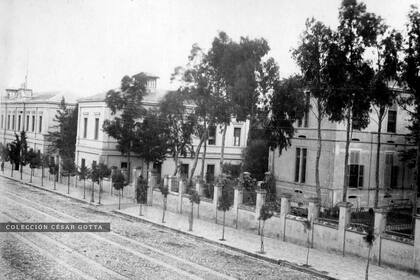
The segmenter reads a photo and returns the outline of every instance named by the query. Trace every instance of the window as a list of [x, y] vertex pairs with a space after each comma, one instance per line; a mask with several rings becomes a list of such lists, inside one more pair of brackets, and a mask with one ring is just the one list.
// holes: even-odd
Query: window
[[386, 153], [385, 158], [385, 162], [384, 183], [384, 187], [387, 188], [397, 188], [398, 186], [398, 175], [399, 167], [396, 165], [394, 165], [394, 153]]
[[364, 166], [360, 164], [360, 151], [351, 151], [350, 156], [350, 161], [348, 175], [347, 174], [348, 187], [353, 188], [359, 188], [363, 187], [364, 173]]
[[83, 134], [83, 138], [87, 138], [87, 130], [88, 118], [84, 118], [84, 127]]
[[387, 132], [395, 133], [396, 131], [396, 130], [397, 112], [394, 110], [389, 110], [388, 113], [388, 119], [387, 128]]
[[7, 118], [7, 129], [10, 130], [10, 115], [8, 115]]
[[81, 167], [84, 168], [86, 167], [86, 162], [84, 158], [82, 158], [81, 161]]
[[307, 153], [307, 149], [305, 148], [296, 148], [296, 152], [295, 169], [295, 182], [301, 183], [305, 183], [306, 179], [306, 169]]
[[306, 93], [305, 100], [305, 110], [302, 118], [298, 119], [298, 123], [297, 126], [299, 127], [303, 127], [307, 128], [309, 124], [309, 117], [310, 99], [310, 94], [308, 93]]
[[188, 178], [189, 170], [189, 165], [187, 164], [181, 164], [180, 173], [181, 177], [184, 178]]
[[208, 136], [208, 145], [215, 145], [216, 143], [216, 128], [215, 126], [211, 126], [209, 127]]
[[206, 182], [208, 183], [212, 183], [214, 182], [215, 166], [214, 164], [209, 164], [207, 165], [206, 178]]
[[121, 169], [127, 169], [128, 165], [128, 163], [126, 162], [121, 162], [121, 166], [120, 164]]
[[92, 168], [97, 166], [97, 162], [98, 161], [94, 160], [92, 162]]
[[15, 115], [13, 115], [12, 118], [12, 130], [15, 130]]
[[22, 130], [21, 129], [21, 115], [19, 115], [18, 118], [18, 131]]
[[39, 133], [43, 132], [42, 131], [42, 116], [39, 116]]
[[240, 140], [241, 132], [241, 128], [234, 128], [234, 146], [240, 146]]
[[98, 139], [99, 129], [99, 118], [95, 118], [95, 130], [94, 139], [96, 140]]
[[1, 127], [3, 130], [4, 127], [4, 123], [3, 125], [4, 120], [4, 116], [2, 114], [1, 117]]
[[32, 129], [31, 129], [33, 133], [35, 130], [35, 116], [32, 116]]
[[29, 125], [30, 117], [28, 114], [26, 117], [26, 129], [24, 130], [29, 131]]

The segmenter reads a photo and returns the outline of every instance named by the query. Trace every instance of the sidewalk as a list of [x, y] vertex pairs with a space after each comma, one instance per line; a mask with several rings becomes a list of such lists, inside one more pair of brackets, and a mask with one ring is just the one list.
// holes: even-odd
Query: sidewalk
[[[86, 181], [85, 194], [85, 199], [83, 192], [83, 181], [78, 181], [76, 188], [73, 181], [71, 181], [69, 190], [67, 184], [67, 178], [63, 178], [62, 183], [57, 182], [54, 191], [54, 182], [48, 179], [48, 172], [46, 168], [44, 175], [43, 186], [41, 186], [41, 177], [35, 176], [32, 177], [32, 183], [30, 183], [30, 176], [29, 171], [25, 168], [23, 173], [22, 180], [20, 180], [20, 171], [13, 171], [13, 177], [9, 176], [11, 175], [9, 164], [2, 173], [0, 170], [0, 176], [24, 183], [31, 186], [66, 197], [70, 197], [80, 202], [97, 206], [104, 210], [111, 210], [118, 209], [118, 195], [117, 191], [111, 195], [103, 190], [101, 193], [101, 202], [99, 205], [99, 188], [98, 184], [95, 184], [94, 189], [94, 202], [90, 202], [91, 198], [92, 186], [90, 182]], [[122, 197], [121, 200], [121, 208], [124, 208], [136, 205], [135, 200]], [[37, 173], [40, 174], [39, 169]]]
[[[255, 233], [237, 230], [229, 227], [225, 227], [225, 241], [220, 241], [222, 230], [222, 225], [194, 218], [193, 232], [188, 231], [188, 216], [167, 211], [165, 219], [166, 223], [162, 225], [162, 208], [155, 206], [143, 206], [143, 216], [139, 216], [139, 208], [132, 199], [121, 198], [121, 210], [118, 210], [118, 196], [107, 193], [101, 193], [101, 205], [98, 205], [98, 186], [95, 186], [95, 202], [90, 204], [91, 184], [86, 184], [86, 199], [83, 199], [83, 181], [79, 182], [77, 188], [70, 184], [70, 194], [67, 194], [67, 184], [57, 183], [56, 190], [53, 190], [53, 182], [45, 178], [43, 187], [41, 187], [41, 177], [33, 177], [32, 183], [29, 183], [29, 174], [24, 173], [22, 182], [19, 172], [14, 172], [13, 178], [10, 177], [10, 168], [5, 169], [5, 173], [0, 172], [0, 176], [8, 178], [41, 189], [80, 201], [80, 202], [94, 205], [103, 210], [114, 210], [114, 212], [148, 222], [215, 243], [252, 256], [274, 262], [281, 261], [301, 270], [308, 270], [319, 275], [320, 274], [339, 279], [348, 280], [364, 279], [366, 260], [361, 258], [348, 256], [344, 257], [338, 254], [330, 253], [316, 249], [310, 249], [309, 261], [310, 269], [302, 267], [306, 262], [306, 247], [301, 246], [266, 237], [264, 241], [266, 254], [262, 255], [257, 253], [260, 247], [260, 236]], [[386, 267], [380, 267], [371, 263], [369, 274], [369, 280], [385, 280], [398, 279], [411, 280], [420, 279], [420, 277], [401, 271]], [[64, 178], [63, 183], [67, 182]]]
[[[276, 262], [280, 260], [302, 269], [306, 261], [306, 247], [299, 246], [291, 243], [283, 242], [277, 239], [269, 238], [265, 238], [264, 242], [266, 254], [262, 255], [257, 253], [260, 247], [260, 236], [254, 233], [237, 230], [229, 227], [225, 227], [225, 237], [226, 241], [220, 241], [222, 230], [222, 225], [209, 222], [198, 219], [194, 219], [193, 232], [188, 231], [188, 215], [182, 215], [167, 211], [165, 215], [165, 219], [166, 223], [161, 224], [162, 214], [162, 209], [154, 206], [149, 206], [143, 207], [143, 216], [139, 216], [139, 206], [114, 211], [114, 212], [133, 217], [181, 232], [190, 235], [208, 240], [213, 243], [217, 243], [240, 252], [256, 257], [270, 260]], [[364, 279], [365, 276], [366, 260], [356, 257], [344, 256], [315, 249], [311, 249], [309, 257], [310, 270], [325, 275], [335, 278], [346, 280]], [[374, 280], [388, 280], [394, 279], [403, 280], [420, 279], [420, 277], [401, 271], [396, 270], [386, 267], [380, 267], [371, 263], [369, 274], [369, 279]]]

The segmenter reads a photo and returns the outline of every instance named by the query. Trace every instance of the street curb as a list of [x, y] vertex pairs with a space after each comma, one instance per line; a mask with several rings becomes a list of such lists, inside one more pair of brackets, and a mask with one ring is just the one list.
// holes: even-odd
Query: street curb
[[[286, 260], [279, 260], [272, 258], [267, 257], [259, 254], [247, 251], [233, 246], [221, 243], [207, 238], [202, 236], [198, 236], [191, 233], [187, 232], [177, 229], [155, 222], [136, 216], [125, 213], [120, 210], [112, 210], [111, 213], [123, 216], [127, 218], [134, 219], [138, 221], [146, 223], [175, 232], [192, 237], [198, 240], [213, 244], [214, 245], [226, 248], [255, 258], [275, 264], [287, 266], [287, 267], [303, 272], [320, 277], [324, 279], [337, 280], [337, 279], [310, 268], [304, 267], [298, 264], [293, 263]], [[86, 204], [97, 207], [101, 205], [96, 203], [92, 203], [88, 201], [78, 198], [36, 185], [32, 183], [22, 181], [19, 179], [0, 174], [1, 177], [41, 190], [49, 192], [55, 194]]]
[[184, 231], [159, 223], [151, 221], [141, 217], [125, 213], [120, 210], [112, 210], [113, 213], [142, 222], [154, 225], [161, 228], [168, 229], [175, 232], [192, 237], [198, 240], [203, 241], [241, 253], [255, 258], [275, 264], [282, 265], [286, 266], [290, 268], [326, 279], [333, 280], [338, 280], [336, 278], [326, 275], [321, 272], [314, 269], [308, 268], [301, 265], [284, 260], [276, 259], [268, 257], [255, 253], [251, 252], [229, 245], [218, 242], [214, 240], [209, 239], [203, 236], [198, 236], [188, 232]]
[[100, 206], [103, 204], [92, 203], [88, 201], [84, 200], [80, 198], [74, 197], [67, 194], [64, 194], [51, 189], [49, 189], [36, 185], [32, 183], [26, 182], [16, 178], [5, 176], [7, 175], [0, 174], [0, 178], [1, 177], [17, 182], [18, 182], [25, 185], [33, 187], [37, 189], [45, 191], [62, 196], [63, 197], [69, 198], [78, 202], [79, 202], [93, 206]]

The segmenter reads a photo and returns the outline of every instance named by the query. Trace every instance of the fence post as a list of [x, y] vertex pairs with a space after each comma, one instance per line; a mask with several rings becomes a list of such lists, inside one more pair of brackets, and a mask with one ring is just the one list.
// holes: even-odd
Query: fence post
[[155, 176], [150, 170], [148, 175], [147, 194], [147, 200], [146, 205], [151, 206], [153, 203], [153, 189], [156, 184]]
[[217, 183], [214, 187], [213, 202], [213, 206], [215, 213], [215, 220], [217, 224], [217, 215], [218, 209], [217, 209], [219, 197], [221, 196], [222, 187], [218, 184]]
[[234, 186], [234, 197], [233, 206], [233, 210], [236, 216], [236, 220], [235, 218], [236, 224], [236, 228], [238, 228], [239, 212], [238, 213], [239, 206], [243, 201], [243, 189], [241, 185], [239, 184]]
[[291, 195], [286, 193], [280, 195], [281, 199], [281, 203], [280, 220], [280, 236], [281, 240], [285, 241], [286, 239], [286, 217], [287, 215], [290, 211], [290, 201]]
[[346, 228], [350, 221], [352, 204], [349, 202], [340, 202], [336, 205], [339, 207], [339, 216], [338, 233], [338, 237], [337, 239], [339, 248], [342, 248], [343, 255], [344, 257], [345, 251], [345, 242]]
[[200, 196], [204, 196], [204, 191], [203, 182], [199, 176], [197, 176], [196, 181], [196, 190], [199, 195]]
[[167, 179], [168, 187], [170, 192], [174, 191], [172, 190], [175, 178], [177, 177], [173, 176], [168, 176]]
[[387, 220], [387, 216], [388, 210], [379, 208], [374, 210], [375, 211], [374, 222], [374, 234], [376, 238], [375, 239], [373, 246], [373, 252], [372, 259], [377, 261], [378, 265], [381, 265], [381, 236], [384, 231], [385, 231]]
[[415, 223], [414, 242], [414, 251], [413, 258], [414, 266], [413, 264], [414, 271], [416, 274], [420, 273], [420, 214], [417, 214], [415, 217]]
[[182, 213], [182, 197], [183, 199], [182, 195], [184, 191], [184, 182], [181, 178], [179, 181], [178, 198], [178, 211], [181, 215]]
[[265, 189], [257, 189], [256, 192], [256, 206], [255, 211], [256, 217], [255, 217], [258, 222], [259, 215], [260, 217], [261, 208], [265, 202], [265, 200], [267, 192]]
[[308, 214], [307, 219], [313, 221], [318, 218], [319, 214], [319, 208], [318, 199], [316, 198], [310, 198], [309, 201], [308, 210]]

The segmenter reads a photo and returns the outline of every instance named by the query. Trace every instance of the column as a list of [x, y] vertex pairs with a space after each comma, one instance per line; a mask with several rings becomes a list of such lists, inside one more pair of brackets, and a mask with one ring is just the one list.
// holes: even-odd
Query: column
[[413, 265], [415, 273], [420, 273], [420, 214], [417, 214], [415, 217], [415, 223], [414, 250], [414, 265]]
[[287, 215], [290, 211], [290, 201], [291, 195], [289, 194], [282, 194], [280, 195], [281, 199], [281, 203], [280, 220], [280, 237], [284, 242], [286, 239], [286, 230], [285, 232], [286, 226], [286, 217]]
[[345, 252], [345, 240], [346, 228], [350, 221], [351, 211], [352, 204], [348, 202], [340, 202], [336, 205], [339, 207], [339, 216], [338, 235], [338, 239], [337, 237], [338, 243], [338, 248], [342, 248], [343, 256]]
[[239, 218], [238, 213], [239, 215], [238, 209], [240, 204], [242, 204], [243, 200], [243, 190], [242, 186], [238, 185], [237, 184], [234, 188], [234, 195], [233, 210], [236, 216], [235, 220], [236, 228], [238, 228], [238, 222]]
[[217, 222], [217, 209], [219, 197], [221, 196], [222, 188], [219, 184], [216, 184], [214, 187], [213, 202], [213, 206], [215, 214], [216, 224]]
[[261, 207], [264, 205], [267, 192], [266, 190], [262, 189], [257, 189], [256, 192], [256, 210], [255, 208], [256, 214], [256, 219], [257, 221], [260, 215], [261, 209]]
[[310, 198], [309, 201], [308, 210], [308, 214], [307, 219], [310, 221], [314, 221], [318, 218], [319, 214], [319, 206], [318, 199], [316, 198]]
[[182, 214], [182, 197], [183, 199], [182, 194], [183, 194], [185, 185], [183, 180], [179, 180], [178, 198], [178, 212]]
[[380, 266], [381, 258], [381, 236], [385, 229], [387, 221], [387, 215], [388, 211], [385, 209], [375, 209], [374, 224], [374, 234], [376, 238], [375, 239], [372, 250], [372, 259], [377, 261]]

